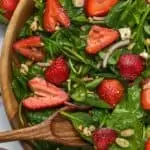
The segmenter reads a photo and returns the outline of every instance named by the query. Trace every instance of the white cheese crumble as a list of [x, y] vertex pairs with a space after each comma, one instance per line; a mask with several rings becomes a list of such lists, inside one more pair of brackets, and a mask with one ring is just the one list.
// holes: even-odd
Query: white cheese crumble
[[129, 28], [121, 28], [119, 29], [120, 35], [122, 40], [126, 40], [131, 38], [131, 29]]

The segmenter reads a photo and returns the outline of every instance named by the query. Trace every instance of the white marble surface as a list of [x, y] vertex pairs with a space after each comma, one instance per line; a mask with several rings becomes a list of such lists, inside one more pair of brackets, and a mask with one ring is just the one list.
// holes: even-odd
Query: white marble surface
[[[7, 118], [2, 102], [2, 98], [0, 96], [0, 131], [11, 130], [11, 127]], [[22, 148], [19, 142], [11, 142], [7, 143], [0, 143], [0, 148], [5, 148], [9, 150], [22, 150]], [[0, 26], [0, 53], [1, 51], [1, 47], [3, 38], [5, 31], [5, 27], [1, 25]]]

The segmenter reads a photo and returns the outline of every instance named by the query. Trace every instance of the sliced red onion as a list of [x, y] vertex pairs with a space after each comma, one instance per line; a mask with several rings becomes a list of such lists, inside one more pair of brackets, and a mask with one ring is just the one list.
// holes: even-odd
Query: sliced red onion
[[130, 44], [130, 40], [123, 40], [125, 41], [121, 41], [117, 42], [111, 46], [110, 47], [108, 50], [108, 51], [104, 57], [103, 66], [102, 64], [103, 68], [106, 68], [107, 66], [108, 60], [112, 53], [119, 48], [126, 46]]
[[73, 109], [82, 110], [87, 110], [91, 109], [91, 107], [86, 105], [77, 105], [69, 102], [65, 102], [64, 104], [69, 107]]

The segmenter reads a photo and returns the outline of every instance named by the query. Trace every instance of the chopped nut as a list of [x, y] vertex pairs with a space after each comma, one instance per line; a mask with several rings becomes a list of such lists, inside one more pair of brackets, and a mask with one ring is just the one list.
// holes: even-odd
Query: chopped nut
[[38, 28], [38, 30], [43, 31], [43, 29], [40, 25]]
[[86, 81], [92, 81], [93, 79], [93, 77], [85, 77], [81, 80]]
[[93, 18], [92, 17], [88, 17], [89, 22], [93, 22]]
[[42, 46], [46, 45], [45, 44], [41, 42], [40, 45]]
[[94, 15], [93, 20], [98, 21], [104, 20], [104, 17], [99, 17], [95, 16]]
[[42, 67], [49, 67], [51, 65], [48, 63], [43, 62], [39, 62], [36, 64]]
[[25, 75], [28, 73], [24, 71], [25, 70], [21, 68], [20, 70], [20, 74], [21, 73]]
[[31, 66], [33, 63], [33, 61], [31, 60], [27, 60], [25, 64], [28, 66]]
[[147, 138], [150, 138], [150, 127], [148, 127], [147, 130], [146, 134], [147, 132]]
[[40, 28], [38, 16], [36, 16], [35, 15], [34, 20], [31, 24], [30, 27], [32, 31], [43, 30], [41, 26]]
[[87, 136], [91, 136], [92, 134], [88, 127], [85, 127], [83, 130], [83, 134]]
[[128, 129], [121, 131], [121, 134], [120, 132], [121, 136], [125, 137], [129, 137], [133, 135], [134, 135], [134, 130], [132, 129]]
[[75, 88], [79, 85], [75, 84], [74, 83], [73, 88]]
[[150, 58], [149, 57], [148, 53], [144, 51], [145, 52], [143, 52], [139, 54], [142, 58], [146, 59]]
[[55, 28], [56, 31], [60, 30], [60, 26], [58, 24]]
[[27, 73], [29, 69], [27, 65], [25, 64], [21, 64], [21, 68], [23, 68]]
[[91, 132], [95, 131], [96, 127], [93, 125], [92, 124], [89, 128], [89, 129]]
[[21, 64], [20, 73], [21, 71], [21, 73], [26, 75], [28, 73], [29, 69], [27, 65], [25, 64]]
[[33, 21], [31, 25], [30, 26], [30, 27], [32, 31], [36, 31], [38, 29], [38, 25], [37, 21]]
[[83, 125], [79, 125], [78, 129], [81, 131], [83, 130]]
[[101, 63], [99, 62], [96, 66], [97, 70], [98, 69], [101, 67]]
[[135, 44], [136, 43], [131, 43], [130, 45], [129, 43], [128, 50], [132, 50], [134, 48]]
[[121, 147], [124, 148], [130, 147], [129, 146], [129, 141], [125, 139], [121, 138], [116, 138], [116, 144]]
[[145, 42], [149, 47], [150, 45], [150, 38], [147, 38], [145, 41]]
[[84, 5], [85, 0], [72, 0], [73, 5], [76, 7], [83, 7]]

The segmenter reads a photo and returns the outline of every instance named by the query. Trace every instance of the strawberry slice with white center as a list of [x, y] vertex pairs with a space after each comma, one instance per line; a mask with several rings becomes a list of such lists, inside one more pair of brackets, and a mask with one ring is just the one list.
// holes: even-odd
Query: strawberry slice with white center
[[34, 110], [48, 108], [59, 106], [64, 104], [64, 102], [69, 100], [69, 96], [68, 95], [65, 91], [60, 88], [59, 88], [52, 84], [47, 82], [42, 78], [38, 77], [36, 77], [29, 81], [29, 85], [32, 90], [35, 94], [35, 96], [31, 97], [28, 98], [23, 100], [23, 106], [29, 109]]

